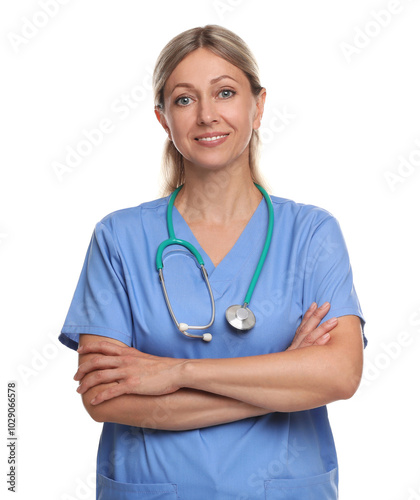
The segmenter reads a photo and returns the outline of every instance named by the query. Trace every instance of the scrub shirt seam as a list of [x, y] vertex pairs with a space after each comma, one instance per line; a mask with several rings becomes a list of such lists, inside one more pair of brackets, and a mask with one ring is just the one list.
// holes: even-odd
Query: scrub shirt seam
[[[109, 478], [101, 473], [100, 476], [108, 480], [108, 484], [106, 486], [108, 489], [120, 491], [120, 484], [124, 485], [124, 491], [132, 493], [138, 493], [137, 483], [129, 483], [119, 482]], [[178, 488], [176, 483], [166, 483], [172, 486], [171, 490], [167, 487], [158, 487], [156, 490], [152, 487], [146, 489], [148, 490], [143, 493], [174, 493], [178, 496]], [[138, 486], [144, 486], [143, 484], [139, 483]]]
[[[303, 281], [303, 286], [302, 301], [305, 294], [305, 284], [307, 280], [307, 276], [308, 258], [310, 253], [310, 249], [312, 245], [314, 238], [319, 230], [328, 222], [335, 222], [340, 230], [341, 232], [341, 228], [337, 219], [333, 215], [326, 211], [325, 210], [327, 216], [320, 222], [317, 225], [313, 230], [312, 236], [311, 234], [310, 239], [308, 245], [308, 249], [305, 260], [304, 272]], [[314, 227], [314, 224], [312, 222], [311, 227]], [[345, 245], [344, 234], [343, 236], [344, 243]], [[350, 263], [350, 258], [348, 255], [349, 261]], [[303, 308], [303, 302], [302, 304], [302, 310]], [[345, 309], [344, 307], [340, 309]], [[348, 308], [351, 309], [355, 310], [352, 308]], [[353, 284], [354, 287], [354, 281]], [[313, 273], [313, 268], [312, 271]]]
[[269, 484], [271, 480], [266, 480], [265, 483], [265, 489], [268, 490], [288, 490], [297, 489], [302, 490], [302, 488], [307, 488], [311, 486], [315, 486], [325, 484], [330, 484], [330, 480], [328, 478], [322, 481], [311, 483], [308, 485], [299, 485], [295, 486], [285, 485], [278, 486], [274, 485], [272, 486]]
[[70, 334], [74, 334], [79, 335], [84, 333], [85, 332], [65, 331], [63, 330], [80, 329], [87, 329], [85, 328], [98, 329], [105, 330], [118, 333], [131, 340], [131, 336], [126, 333], [122, 331], [107, 327], [95, 325], [63, 325], [62, 329], [62, 333], [66, 334], [66, 335]]
[[142, 211], [140, 210], [156, 210], [163, 206], [166, 206], [168, 203], [168, 199], [170, 195], [167, 196], [160, 199], [162, 200], [159, 204], [151, 206], [145, 206], [145, 204], [144, 203], [140, 205], [139, 204], [140, 212]]
[[307, 275], [308, 261], [311, 245], [312, 247], [313, 240], [316, 234], [325, 223], [329, 221], [334, 220], [334, 216], [328, 212], [326, 217], [320, 222], [317, 221], [317, 225], [314, 228], [314, 221], [311, 222], [312, 233], [309, 240], [308, 247], [305, 258], [304, 273], [303, 272], [302, 306], [302, 315], [304, 306], [303, 300], [305, 295], [305, 284], [307, 280]]
[[[115, 252], [118, 257], [121, 267], [121, 271], [124, 278], [124, 282], [118, 277], [119, 280], [125, 292], [129, 306], [130, 311], [132, 335], [127, 335], [117, 330], [109, 329], [111, 331], [115, 331], [124, 335], [129, 339], [129, 344], [132, 345], [134, 337], [135, 325], [131, 303], [129, 295], [129, 288], [128, 283], [131, 281], [126, 279], [125, 266], [124, 267], [123, 253], [121, 250], [121, 245], [116, 228], [112, 231], [111, 228], [107, 228], [110, 234], [113, 247]], [[139, 227], [141, 227], [141, 209], [138, 213], [139, 222]], [[113, 264], [110, 262], [111, 266]], [[119, 275], [116, 273], [117, 277]], [[102, 223], [106, 227], [104, 223]]]
[[313, 238], [323, 225], [331, 221], [336, 221], [338, 225], [338, 221], [337, 220], [333, 215], [326, 211], [324, 211], [325, 215], [326, 215], [324, 219], [319, 222], [317, 220], [317, 224], [315, 228], [314, 225], [314, 223], [311, 224], [312, 227], [314, 227], [313, 233], [312, 232], [311, 239], [311, 243]]
[[[102, 220], [100, 223], [106, 230], [110, 236], [110, 242], [112, 245], [116, 254], [121, 265], [121, 269], [124, 275], [123, 261], [121, 255], [120, 247], [118, 237], [115, 231], [111, 230], [111, 228], [106, 225]], [[121, 280], [112, 263], [110, 258], [109, 262], [125, 292], [128, 298], [128, 293], [126, 282]], [[118, 245], [117, 247], [115, 239], [118, 241]], [[124, 277], [125, 279], [125, 274]]]

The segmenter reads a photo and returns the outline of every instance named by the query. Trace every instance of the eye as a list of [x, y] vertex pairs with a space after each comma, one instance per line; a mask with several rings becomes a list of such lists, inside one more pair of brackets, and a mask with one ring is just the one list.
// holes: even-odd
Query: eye
[[175, 104], [182, 106], [184, 106], [184, 107], [190, 104], [191, 98], [186, 96], [181, 96], [175, 100]]
[[228, 89], [224, 89], [219, 92], [219, 96], [220, 96], [224, 99], [230, 98], [231, 97], [236, 94], [236, 92], [232, 90]]

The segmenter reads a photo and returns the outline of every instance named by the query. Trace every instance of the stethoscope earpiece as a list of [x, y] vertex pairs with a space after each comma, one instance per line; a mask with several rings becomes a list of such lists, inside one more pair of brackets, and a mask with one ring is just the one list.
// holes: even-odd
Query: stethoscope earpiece
[[200, 338], [204, 341], [209, 343], [212, 339], [212, 334], [208, 333], [204, 333], [203, 335], [193, 335], [185, 332], [192, 327], [185, 323], [179, 323], [178, 328], [180, 332], [189, 337], [196, 338]]

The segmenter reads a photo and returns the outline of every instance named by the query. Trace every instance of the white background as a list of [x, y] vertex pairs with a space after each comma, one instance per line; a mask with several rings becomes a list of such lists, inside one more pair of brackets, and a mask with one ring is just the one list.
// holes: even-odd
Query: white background
[[[418, 404], [420, 309], [419, 283], [420, 143], [420, 76], [418, 62], [420, 5], [418, 1], [284, 1], [250, 0], [192, 1], [61, 1], [8, 0], [1, 3], [1, 161], [0, 186], [1, 332], [3, 341], [2, 372], [2, 498], [6, 488], [6, 381], [18, 382], [18, 493], [10, 498], [55, 500], [94, 499], [94, 470], [100, 425], [92, 421], [82, 406], [72, 377], [76, 369], [77, 355], [57, 342], [95, 223], [110, 212], [159, 197], [160, 152], [166, 135], [154, 117], [150, 73], [161, 49], [176, 34], [192, 27], [218, 23], [236, 32], [247, 42], [258, 59], [267, 97], [262, 133], [265, 142], [261, 167], [275, 195], [321, 206], [334, 214], [340, 222], [350, 253], [357, 292], [367, 321], [364, 380], [354, 398], [328, 405], [339, 457], [341, 500], [361, 499], [404, 500], [420, 498]], [[79, 163], [60, 176], [53, 167], [55, 161], [65, 163], [69, 148], [77, 148], [85, 138], [82, 131], [96, 128], [107, 118], [113, 129]], [[131, 93], [132, 109], [124, 115], [115, 106]], [[401, 157], [412, 163], [401, 168]]]

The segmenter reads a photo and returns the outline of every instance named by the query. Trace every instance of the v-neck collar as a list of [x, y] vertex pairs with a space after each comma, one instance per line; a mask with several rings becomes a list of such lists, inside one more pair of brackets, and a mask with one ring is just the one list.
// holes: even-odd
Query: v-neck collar
[[[265, 199], [263, 197], [250, 219], [233, 246], [218, 265], [215, 267], [210, 258], [201, 246], [187, 223], [175, 206], [173, 208], [173, 219], [174, 229], [176, 237], [186, 240], [193, 244], [197, 249], [203, 258], [210, 282], [215, 285], [231, 282], [253, 256], [255, 252], [262, 248], [261, 240], [265, 239], [268, 217], [263, 211], [267, 209]], [[216, 287], [221, 291], [223, 287]]]

